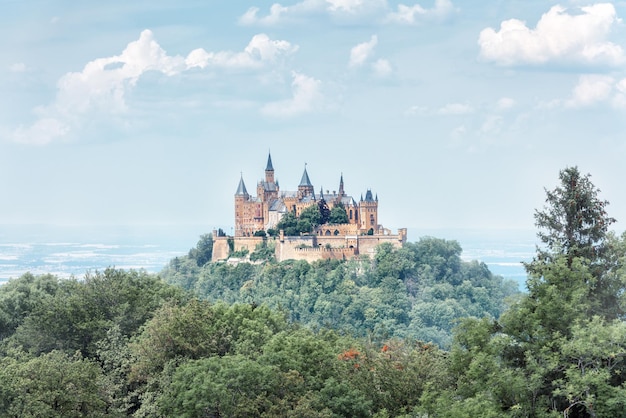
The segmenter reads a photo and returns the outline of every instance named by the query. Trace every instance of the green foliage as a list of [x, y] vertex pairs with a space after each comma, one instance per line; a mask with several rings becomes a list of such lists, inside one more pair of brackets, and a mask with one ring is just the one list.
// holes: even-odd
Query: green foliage
[[41, 356], [31, 358], [22, 354], [16, 358], [6, 357], [0, 359], [0, 379], [2, 383], [0, 390], [0, 417], [100, 417], [109, 416], [106, 412], [107, 400], [102, 386], [100, 368], [93, 362], [82, 358], [79, 354], [71, 356], [59, 351], [53, 351]]
[[498, 416], [527, 417], [602, 417], [624, 416], [626, 399], [624, 392], [626, 377], [623, 361], [626, 350], [626, 327], [623, 322], [623, 298], [626, 281], [624, 258], [626, 240], [607, 233], [607, 228], [614, 220], [605, 214], [606, 201], [597, 199], [597, 190], [589, 180], [589, 176], [581, 177], [575, 167], [560, 172], [561, 186], [547, 194], [548, 207], [536, 214], [539, 237], [546, 246], [527, 267], [530, 274], [527, 283], [528, 293], [518, 298], [498, 321], [469, 319], [462, 321], [456, 331], [451, 356], [450, 371], [456, 379], [454, 390], [445, 389], [436, 394], [432, 392], [422, 399], [424, 411], [435, 416]]
[[330, 212], [328, 219], [328, 223], [333, 224], [344, 224], [349, 223], [348, 215], [347, 214], [345, 208], [342, 203], [339, 202], [334, 206]]
[[90, 273], [81, 281], [74, 279], [58, 281], [56, 293], [40, 300], [24, 319], [7, 341], [36, 354], [48, 352], [57, 349], [72, 353], [78, 350], [87, 358], [95, 353], [95, 342], [103, 338], [112, 326], [118, 325], [123, 335], [132, 335], [151, 316], [153, 311], [166, 300], [172, 299], [183, 300], [184, 296], [180, 290], [168, 286], [157, 277], [143, 272], [118, 270], [109, 268], [102, 272]]
[[10, 280], [5, 284], [0, 287], [0, 339], [10, 336], [16, 329], [35, 309], [46, 301], [54, 297], [59, 287], [59, 282], [55, 276], [49, 275], [33, 276], [29, 272], [16, 279]]
[[[457, 319], [468, 316], [481, 317], [486, 315], [496, 319], [505, 308], [504, 299], [516, 291], [511, 284], [492, 274], [484, 264], [476, 262], [463, 262], [460, 257], [462, 249], [457, 242], [426, 237], [399, 250], [386, 243], [380, 246], [373, 260], [323, 261], [310, 264], [303, 261], [288, 261], [255, 266], [244, 264], [233, 265], [209, 263], [196, 273], [195, 280], [167, 269], [163, 274], [166, 280], [184, 287], [211, 301], [263, 303], [274, 309], [285, 310], [292, 321], [298, 321], [315, 329], [330, 327], [358, 336], [369, 336], [378, 342], [396, 336], [432, 341], [445, 347], [451, 344], [451, 331]], [[251, 260], [272, 252], [268, 249], [258, 248]]]
[[275, 261], [275, 242], [270, 242], [264, 241], [257, 245], [254, 252], [250, 256], [250, 261], [254, 262], [255, 261]]
[[212, 234], [202, 234], [195, 248], [193, 248], [189, 251], [188, 258], [195, 260], [197, 265], [201, 267], [212, 260], [212, 256], [213, 240]]
[[320, 220], [320, 224], [324, 224], [329, 222], [329, 219], [331, 215], [331, 212], [326, 201], [322, 198], [318, 203], [318, 206], [320, 214], [321, 219]]

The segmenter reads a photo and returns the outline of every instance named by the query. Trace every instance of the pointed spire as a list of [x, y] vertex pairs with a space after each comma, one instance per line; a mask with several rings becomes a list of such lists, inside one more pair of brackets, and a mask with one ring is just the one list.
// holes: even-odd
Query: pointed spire
[[372, 194], [371, 189], [368, 189], [366, 193], [365, 200], [366, 201], [370, 202], [373, 201], [373, 197]]
[[274, 170], [271, 158], [271, 153], [268, 152], [268, 158], [266, 167], [265, 171], [274, 171]]
[[305, 186], [308, 187], [312, 187], [312, 185], [309, 178], [306, 167], [306, 162], [305, 164], [305, 168], [300, 182], [299, 187]]
[[320, 197], [323, 201], [324, 200], [323, 189], [322, 185], [320, 188]]
[[235, 195], [238, 196], [242, 195], [244, 196], [248, 196], [248, 193], [243, 179], [243, 175], [241, 173], [241, 176], [239, 184]]
[[339, 188], [339, 195], [343, 197], [345, 195], [344, 186], [343, 173], [341, 173]]
[[378, 197], [377, 192], [375, 196], [375, 201], [378, 202]]

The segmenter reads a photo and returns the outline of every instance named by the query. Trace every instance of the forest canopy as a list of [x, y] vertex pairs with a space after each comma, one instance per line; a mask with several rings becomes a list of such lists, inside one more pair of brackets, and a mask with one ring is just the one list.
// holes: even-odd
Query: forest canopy
[[186, 256], [173, 259], [160, 275], [111, 268], [71, 279], [25, 274], [0, 286], [0, 417], [428, 417], [624, 417], [626, 409], [626, 238], [608, 230], [615, 221], [607, 213], [608, 202], [600, 198], [598, 189], [574, 167], [561, 171], [559, 187], [547, 192], [546, 204], [535, 215], [541, 245], [528, 265], [527, 293], [519, 293], [513, 283], [492, 274], [484, 263], [462, 261], [458, 242], [426, 237], [399, 249], [383, 244], [372, 259], [307, 263], [298, 261], [229, 264], [210, 262], [211, 237], [205, 234]]

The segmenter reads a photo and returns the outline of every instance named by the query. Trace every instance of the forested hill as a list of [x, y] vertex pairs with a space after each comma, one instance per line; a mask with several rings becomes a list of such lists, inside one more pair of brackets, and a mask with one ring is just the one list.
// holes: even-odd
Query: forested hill
[[399, 337], [435, 343], [447, 349], [451, 342], [452, 329], [463, 317], [498, 318], [504, 310], [507, 297], [518, 292], [516, 283], [492, 274], [484, 263], [463, 261], [460, 257], [462, 250], [458, 242], [430, 237], [425, 237], [398, 250], [387, 244], [381, 245], [373, 259], [343, 261], [329, 260], [310, 263], [303, 261], [286, 261], [278, 263], [271, 260], [270, 253], [261, 248], [251, 255], [251, 259], [266, 258], [270, 259], [260, 264], [240, 263], [235, 265], [210, 262], [211, 237], [205, 234], [187, 256], [173, 259], [161, 274], [166, 281], [192, 291], [201, 298], [214, 302], [262, 304], [285, 313], [292, 322], [297, 322], [314, 330], [328, 328], [360, 337], [366, 336], [375, 341], [382, 341], [391, 337]]
[[[392, 418], [426, 417], [441, 418], [557, 418], [626, 417], [626, 233], [619, 236], [607, 229], [615, 220], [606, 214], [607, 202], [599, 199], [596, 187], [574, 167], [561, 171], [559, 187], [547, 192], [546, 207], [535, 214], [542, 244], [533, 260], [526, 264], [528, 293], [514, 295], [515, 285], [491, 274], [483, 263], [461, 261], [458, 242], [425, 237], [398, 250], [383, 245], [373, 259], [357, 261], [243, 263], [233, 266], [209, 262], [211, 236], [204, 236], [188, 256], [173, 260], [163, 273], [170, 285], [154, 274], [112, 269], [65, 280], [50, 275], [36, 276], [26, 274], [0, 287], [0, 417], [123, 417]], [[252, 259], [268, 258], [271, 249], [260, 247]], [[502, 312], [507, 295], [511, 304]], [[449, 329], [456, 324], [450, 341]]]

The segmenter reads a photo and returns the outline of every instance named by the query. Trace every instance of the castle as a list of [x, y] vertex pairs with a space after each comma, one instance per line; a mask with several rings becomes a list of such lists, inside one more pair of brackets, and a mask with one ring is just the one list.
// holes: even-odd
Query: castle
[[[259, 245], [267, 244], [268, 239], [274, 243], [276, 260], [281, 261], [287, 259], [302, 259], [310, 261], [321, 259], [340, 259], [353, 258], [361, 254], [374, 254], [376, 246], [384, 242], [389, 242], [396, 247], [401, 247], [406, 241], [406, 228], [401, 228], [396, 236], [378, 223], [378, 195], [374, 197], [370, 189], [358, 201], [345, 193], [343, 173], [340, 178], [338, 191], [315, 192], [305, 166], [297, 191], [282, 191], [275, 176], [271, 155], [269, 153], [266, 165], [264, 178], [257, 183], [256, 196], [249, 195], [242, 174], [234, 197], [235, 215], [234, 237], [221, 236], [214, 230], [213, 260], [223, 260], [228, 258], [233, 251], [254, 252]], [[286, 236], [283, 230], [277, 231], [277, 227], [285, 215], [290, 212], [298, 218], [303, 211], [313, 205], [324, 206], [331, 210], [338, 206], [345, 210], [347, 222], [339, 224], [319, 224], [311, 233], [294, 236]]]

